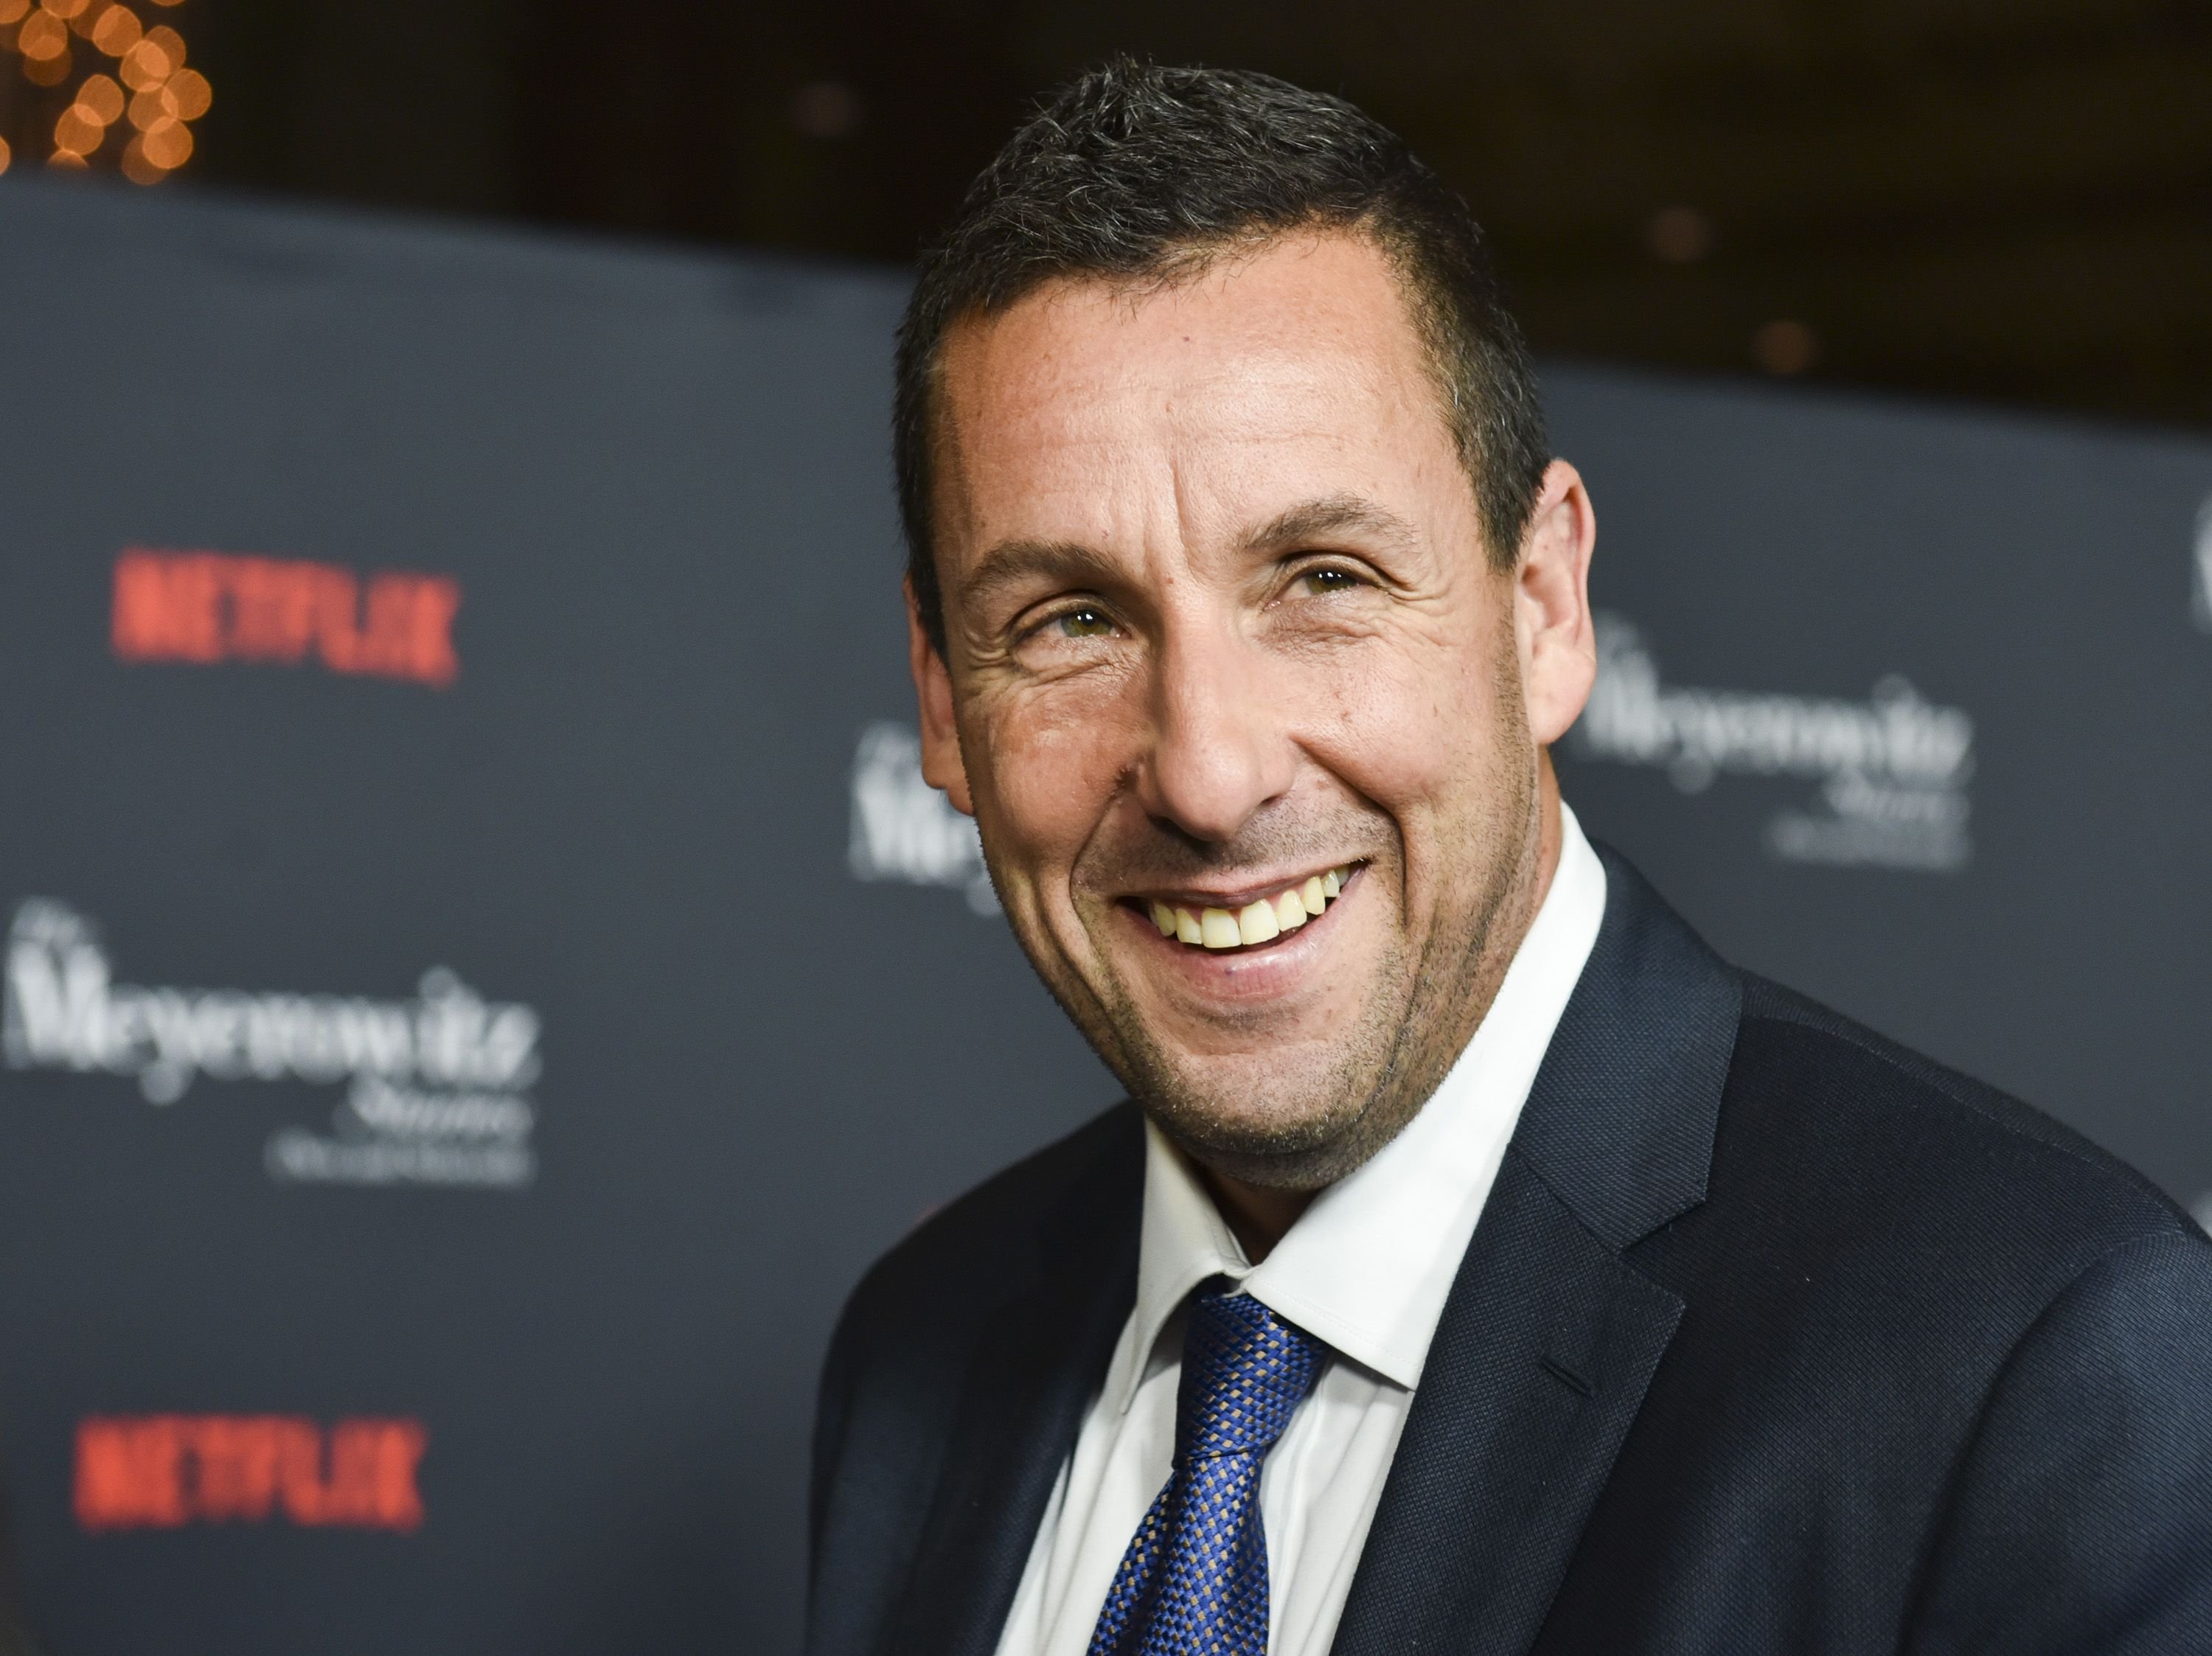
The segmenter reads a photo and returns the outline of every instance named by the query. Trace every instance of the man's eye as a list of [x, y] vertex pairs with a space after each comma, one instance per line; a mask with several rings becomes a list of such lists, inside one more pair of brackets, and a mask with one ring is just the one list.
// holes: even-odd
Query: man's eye
[[1114, 631], [1113, 622], [1102, 612], [1091, 608], [1082, 608], [1065, 613], [1055, 619], [1055, 623], [1063, 636], [1073, 639], [1085, 639], [1108, 636]]
[[1347, 571], [1329, 567], [1304, 571], [1297, 578], [1309, 595], [1318, 596], [1350, 590], [1359, 584], [1358, 579]]

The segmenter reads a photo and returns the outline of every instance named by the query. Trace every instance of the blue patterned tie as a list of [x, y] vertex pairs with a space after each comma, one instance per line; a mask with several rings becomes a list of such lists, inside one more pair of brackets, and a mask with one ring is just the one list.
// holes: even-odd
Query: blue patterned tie
[[1318, 1342], [1247, 1295], [1211, 1295], [1195, 1301], [1189, 1317], [1178, 1392], [1176, 1445], [1170, 1477], [1138, 1528], [1119, 1567], [1090, 1645], [1088, 1656], [1266, 1656], [1270, 1612], [1267, 1552], [1258, 1497], [1261, 1463], [1317, 1379], [1324, 1352]]

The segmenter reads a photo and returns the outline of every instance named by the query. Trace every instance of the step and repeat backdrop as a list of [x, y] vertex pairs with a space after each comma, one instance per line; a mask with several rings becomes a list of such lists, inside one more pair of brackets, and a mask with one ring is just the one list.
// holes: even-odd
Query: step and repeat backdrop
[[[0, 464], [0, 920], [6, 927], [0, 1094], [0, 1464], [27, 1618], [55, 1655], [792, 1650], [799, 1618], [805, 1447], [815, 1368], [843, 1290], [920, 1214], [1115, 1095], [1012, 948], [967, 825], [920, 780], [908, 701], [884, 434], [895, 276], [11, 181], [0, 190], [0, 289], [10, 296]], [[1561, 761], [1570, 798], [1729, 953], [2049, 1107], [2194, 1204], [2211, 1188], [2212, 446], [1835, 399], [1641, 380], [1559, 365], [1547, 377], [1559, 451], [1583, 465], [1599, 507], [1602, 680]]]

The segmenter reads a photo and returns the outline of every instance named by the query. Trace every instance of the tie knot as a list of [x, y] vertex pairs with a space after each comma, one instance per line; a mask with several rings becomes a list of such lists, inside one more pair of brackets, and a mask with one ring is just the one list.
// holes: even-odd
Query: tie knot
[[1178, 1400], [1176, 1459], [1233, 1453], [1263, 1453], [1273, 1445], [1318, 1378], [1323, 1349], [1313, 1338], [1247, 1294], [1214, 1295], [1194, 1301], [1187, 1330]]

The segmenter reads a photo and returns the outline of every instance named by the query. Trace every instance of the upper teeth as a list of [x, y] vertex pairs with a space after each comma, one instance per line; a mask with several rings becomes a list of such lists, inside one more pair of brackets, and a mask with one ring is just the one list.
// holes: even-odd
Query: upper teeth
[[1311, 877], [1270, 899], [1262, 898], [1234, 913], [1224, 907], [1203, 907], [1196, 911], [1154, 901], [1151, 906], [1151, 918], [1162, 935], [1215, 950], [1266, 943], [1322, 913], [1328, 901], [1338, 896], [1350, 875], [1349, 864]]

